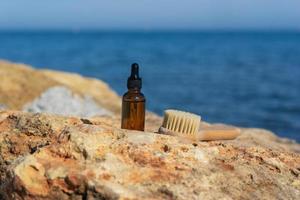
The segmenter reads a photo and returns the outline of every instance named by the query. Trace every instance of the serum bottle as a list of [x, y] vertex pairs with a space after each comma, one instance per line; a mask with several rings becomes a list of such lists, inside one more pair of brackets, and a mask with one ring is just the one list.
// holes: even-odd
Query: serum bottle
[[131, 74], [129, 78], [128, 77], [127, 85], [128, 91], [123, 95], [122, 102], [122, 117], [121, 128], [124, 129], [137, 130], [144, 131], [145, 121], [145, 101], [146, 101], [144, 96], [141, 92], [142, 85], [142, 81], [140, 77], [139, 76], [139, 67], [137, 63], [133, 63], [131, 67]]

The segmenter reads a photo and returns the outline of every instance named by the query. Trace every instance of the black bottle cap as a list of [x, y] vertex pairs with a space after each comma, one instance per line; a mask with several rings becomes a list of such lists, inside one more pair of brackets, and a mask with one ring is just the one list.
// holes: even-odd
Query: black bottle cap
[[133, 63], [131, 66], [131, 74], [129, 78], [128, 79], [127, 84], [127, 88], [130, 89], [141, 89], [142, 87], [142, 81], [140, 77], [139, 76], [139, 65], [137, 63]]

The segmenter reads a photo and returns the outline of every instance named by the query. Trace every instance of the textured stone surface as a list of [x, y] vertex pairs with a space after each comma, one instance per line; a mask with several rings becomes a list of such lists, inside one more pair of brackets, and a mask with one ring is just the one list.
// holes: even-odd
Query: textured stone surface
[[[25, 65], [12, 63], [0, 60], [0, 78], [1, 76], [0, 85], [0, 104], [3, 105], [9, 109], [20, 110], [26, 105], [30, 105], [35, 100], [40, 98], [48, 90], [56, 86], [67, 88], [84, 101], [87, 98], [95, 102], [99, 107], [99, 109], [105, 109], [114, 113], [118, 113], [119, 114], [121, 106], [121, 99], [108, 85], [100, 80], [83, 77], [79, 75], [70, 73], [45, 70], [37, 70]], [[77, 111], [73, 109], [69, 114]]]
[[60, 84], [72, 89], [73, 92], [80, 94], [83, 96], [89, 96], [93, 98], [99, 105], [115, 113], [119, 114], [121, 109], [121, 98], [104, 82], [100, 80], [92, 78], [83, 77], [77, 74], [56, 71], [46, 70], [41, 70], [42, 74], [54, 80]]
[[87, 117], [99, 115], [114, 115], [111, 111], [99, 106], [91, 97], [87, 96], [82, 97], [78, 95], [72, 93], [72, 91], [65, 87], [57, 86], [47, 89], [41, 96], [30, 103], [24, 106], [23, 110], [30, 112], [37, 113], [42, 113], [58, 114], [66, 116], [72, 116]]
[[[176, 137], [156, 134], [152, 132], [158, 126], [160, 119], [150, 115], [147, 119], [147, 132], [129, 131], [119, 129], [119, 119], [112, 117], [100, 117], [88, 119], [71, 118], [41, 114], [33, 114], [3, 111], [0, 115], [0, 193], [2, 199], [300, 199], [300, 155], [294, 151], [299, 145], [280, 140], [270, 133], [257, 129], [244, 129], [238, 139], [233, 141], [222, 141], [189, 143]], [[267, 145], [260, 141], [270, 137], [272, 145]]]
[[0, 103], [11, 109], [21, 109], [24, 105], [40, 95], [44, 91], [48, 88], [57, 85], [57, 82], [35, 70], [34, 70], [28, 66], [19, 64], [15, 64], [3, 61], [0, 61], [0, 78], [1, 76], [0, 83]]

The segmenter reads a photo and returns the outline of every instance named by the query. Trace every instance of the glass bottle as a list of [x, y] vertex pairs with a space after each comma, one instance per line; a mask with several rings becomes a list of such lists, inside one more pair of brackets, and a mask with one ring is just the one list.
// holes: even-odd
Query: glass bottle
[[142, 81], [140, 77], [139, 76], [139, 68], [138, 64], [134, 63], [131, 67], [131, 74], [129, 78], [128, 77], [127, 85], [128, 91], [123, 95], [122, 102], [122, 117], [121, 128], [124, 129], [135, 130], [144, 131], [145, 121], [145, 103], [146, 101], [144, 96], [141, 92], [142, 85]]

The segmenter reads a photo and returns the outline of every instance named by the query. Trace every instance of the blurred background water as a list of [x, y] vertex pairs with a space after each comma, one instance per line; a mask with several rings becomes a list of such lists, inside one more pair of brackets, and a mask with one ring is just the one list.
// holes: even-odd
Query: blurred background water
[[46, 68], [74, 72], [104, 80], [121, 96], [126, 90], [126, 81], [129, 74], [131, 62], [139, 62], [143, 79], [143, 91], [146, 96], [148, 109], [162, 115], [164, 109], [172, 108], [194, 112], [202, 116], [203, 120], [211, 122], [222, 122], [245, 127], [257, 127], [269, 129], [282, 136], [292, 138], [300, 142], [300, 32], [294, 32], [54, 32], [31, 32], [0, 32], [0, 58], [31, 65], [40, 68]]

